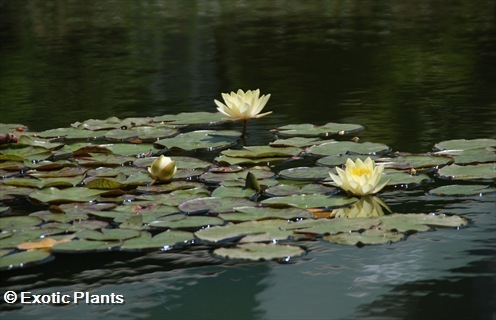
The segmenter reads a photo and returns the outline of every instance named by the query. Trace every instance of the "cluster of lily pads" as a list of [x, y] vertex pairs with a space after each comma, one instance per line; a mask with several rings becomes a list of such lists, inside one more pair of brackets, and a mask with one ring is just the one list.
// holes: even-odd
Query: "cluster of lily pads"
[[[340, 244], [358, 245], [391, 243], [406, 239], [408, 235], [438, 227], [459, 227], [467, 225], [467, 218], [455, 215], [392, 213], [378, 196], [354, 197], [336, 187], [329, 173], [336, 174], [336, 168], [342, 167], [349, 158], [364, 160], [369, 157], [385, 168], [382, 174], [388, 181], [382, 192], [403, 188], [427, 187], [435, 181], [443, 181], [442, 186], [428, 189], [428, 194], [434, 196], [461, 196], [494, 193], [496, 139], [455, 140], [444, 141], [435, 145], [433, 151], [425, 154], [394, 153], [386, 144], [367, 142], [354, 142], [353, 135], [365, 128], [355, 124], [330, 123], [320, 126], [309, 124], [288, 125], [273, 129], [274, 139], [266, 145], [242, 146], [242, 132], [224, 129], [227, 121], [220, 113], [196, 112], [154, 117], [98, 120], [92, 119], [75, 123], [70, 127], [34, 132], [19, 124], [0, 124], [0, 132], [16, 134], [19, 141], [0, 145], [0, 269], [10, 269], [49, 261], [59, 254], [118, 251], [188, 250], [195, 246], [209, 246], [214, 256], [235, 259], [287, 259], [305, 254], [304, 241], [318, 239]], [[177, 167], [167, 182], [155, 181], [149, 169], [160, 154], [170, 157]]]

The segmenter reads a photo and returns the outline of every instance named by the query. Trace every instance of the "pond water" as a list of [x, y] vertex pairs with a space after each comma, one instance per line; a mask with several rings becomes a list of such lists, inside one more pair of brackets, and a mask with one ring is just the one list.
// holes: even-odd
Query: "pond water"
[[[393, 151], [430, 152], [436, 142], [452, 139], [495, 138], [496, 134], [495, 64], [496, 48], [496, 2], [488, 0], [464, 1], [286, 1], [282, 0], [222, 1], [4, 1], [0, 1], [0, 123], [21, 123], [36, 131], [69, 126], [72, 122], [95, 119], [155, 116], [197, 111], [215, 111], [214, 99], [220, 99], [220, 92], [257, 88], [272, 95], [266, 109], [274, 114], [250, 123], [248, 145], [265, 144], [274, 138], [269, 129], [288, 124], [338, 122], [363, 124], [367, 129], [358, 134], [360, 141], [386, 143]], [[462, 230], [444, 229], [411, 235], [407, 240], [390, 245], [355, 247], [318, 241], [307, 243], [309, 253], [288, 263], [266, 262], [246, 263], [224, 262], [211, 256], [205, 248], [187, 252], [144, 254], [67, 255], [41, 266], [2, 273], [1, 293], [10, 290], [47, 294], [86, 291], [96, 294], [123, 294], [125, 305], [7, 305], [2, 301], [2, 319], [87, 318], [208, 319], [494, 319], [496, 298], [496, 212], [494, 194], [469, 197], [431, 197], [422, 189], [389, 191], [380, 196], [396, 212], [459, 214], [472, 220], [472, 224]]]

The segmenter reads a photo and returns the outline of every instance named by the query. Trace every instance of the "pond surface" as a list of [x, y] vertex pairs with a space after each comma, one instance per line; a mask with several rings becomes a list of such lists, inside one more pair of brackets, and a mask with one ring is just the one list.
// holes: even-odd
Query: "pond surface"
[[[0, 1], [0, 122], [26, 124], [33, 132], [60, 127], [91, 118], [155, 116], [197, 111], [215, 111], [214, 99], [220, 99], [220, 92], [259, 88], [272, 96], [266, 108], [274, 114], [250, 123], [248, 145], [265, 144], [273, 139], [270, 129], [288, 124], [338, 122], [363, 124], [367, 129], [359, 133], [360, 141], [386, 143], [393, 151], [429, 152], [437, 141], [496, 137], [495, 63], [496, 49], [495, 1], [168, 1]], [[2, 319], [52, 318], [241, 319], [490, 319], [495, 317], [496, 253], [495, 194], [470, 197], [431, 197], [422, 189], [389, 191], [380, 196], [396, 212], [459, 214], [474, 222], [462, 230], [444, 229], [411, 235], [408, 240], [389, 245], [354, 247], [318, 241], [308, 243], [309, 254], [283, 265], [275, 262], [240, 263], [224, 262], [211, 256], [207, 250], [150, 254], [74, 255], [58, 257], [54, 262], [23, 270], [2, 273], [1, 293], [10, 290], [40, 293], [87, 291], [96, 294], [123, 294], [125, 305], [8, 306], [2, 301]]]

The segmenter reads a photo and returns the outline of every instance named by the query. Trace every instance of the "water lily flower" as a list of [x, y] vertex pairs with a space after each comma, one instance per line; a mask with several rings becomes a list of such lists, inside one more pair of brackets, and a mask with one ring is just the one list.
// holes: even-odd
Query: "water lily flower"
[[244, 137], [246, 133], [247, 120], [253, 118], [260, 118], [272, 113], [272, 111], [260, 114], [271, 96], [270, 94], [260, 96], [260, 90], [248, 90], [245, 92], [240, 89], [236, 92], [231, 92], [230, 94], [222, 93], [224, 103], [217, 100], [213, 100], [217, 106], [217, 110], [230, 118], [244, 121], [243, 132], [242, 137]]
[[336, 168], [338, 175], [331, 173], [329, 173], [335, 184], [339, 187], [351, 194], [358, 196], [363, 196], [376, 193], [382, 189], [390, 181], [388, 180], [380, 184], [379, 183], [381, 179], [384, 168], [382, 165], [376, 166], [374, 161], [369, 157], [364, 161], [357, 158], [355, 162], [348, 158], [346, 162], [346, 166], [345, 170], [338, 168]]
[[171, 160], [171, 158], [161, 155], [159, 158], [155, 159], [150, 167], [148, 167], [148, 170], [154, 179], [154, 180], [158, 180], [164, 182], [171, 180], [177, 170], [175, 162]]

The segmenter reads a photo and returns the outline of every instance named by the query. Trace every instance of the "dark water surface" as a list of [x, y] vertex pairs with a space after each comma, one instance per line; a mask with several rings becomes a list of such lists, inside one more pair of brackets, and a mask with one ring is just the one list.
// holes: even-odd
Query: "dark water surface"
[[[221, 98], [219, 93], [244, 88], [273, 94], [266, 108], [274, 114], [251, 123], [248, 144], [264, 144], [272, 138], [269, 129], [289, 123], [357, 122], [368, 128], [359, 134], [361, 141], [382, 142], [401, 152], [429, 152], [435, 143], [448, 139], [496, 137], [496, 13], [496, 1], [445, 1], [439, 0], [401, 1], [359, 0], [307, 1], [262, 0], [242, 1], [56, 1], [0, 0], [0, 123], [22, 123], [37, 131], [60, 127], [91, 118], [150, 116], [196, 111], [216, 111], [212, 100]], [[383, 199], [397, 212], [430, 212], [465, 215], [475, 223], [462, 230], [440, 230], [412, 235], [405, 241], [388, 246], [347, 247], [321, 242], [309, 243], [310, 254], [292, 264], [264, 263], [223, 263], [201, 250], [189, 253], [138, 255], [79, 255], [58, 258], [55, 262], [18, 272], [2, 274], [1, 293], [8, 289], [41, 293], [84, 291], [124, 294], [126, 305], [35, 305], [22, 307], [2, 305], [1, 319], [135, 319], [495, 319], [496, 215], [495, 196], [440, 199], [428, 196], [422, 190], [385, 192]], [[412, 191], [416, 202], [410, 202]]]

